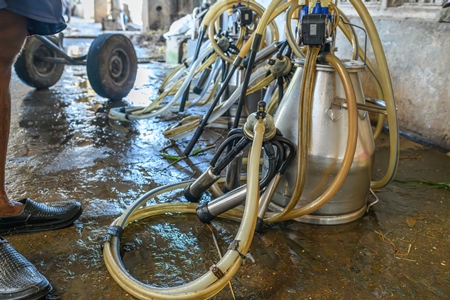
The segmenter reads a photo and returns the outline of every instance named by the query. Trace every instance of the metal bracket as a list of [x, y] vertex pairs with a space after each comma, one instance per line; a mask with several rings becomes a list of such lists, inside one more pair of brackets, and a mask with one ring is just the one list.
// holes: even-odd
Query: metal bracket
[[214, 265], [210, 267], [210, 271], [219, 279], [221, 279], [224, 275], [223, 271], [215, 265]]
[[120, 226], [111, 226], [108, 228], [107, 235], [105, 238], [105, 241], [110, 241], [112, 235], [113, 236], [117, 237], [120, 239], [122, 236], [124, 231], [122, 227]]

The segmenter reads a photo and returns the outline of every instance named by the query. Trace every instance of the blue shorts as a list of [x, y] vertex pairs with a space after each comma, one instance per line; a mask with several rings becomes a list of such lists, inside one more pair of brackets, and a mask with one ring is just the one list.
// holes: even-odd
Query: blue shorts
[[62, 14], [63, 10], [61, 0], [0, 0], [0, 9], [5, 9], [28, 18], [28, 31], [30, 35], [38, 34], [39, 35], [48, 35], [57, 33], [63, 30], [67, 27]]

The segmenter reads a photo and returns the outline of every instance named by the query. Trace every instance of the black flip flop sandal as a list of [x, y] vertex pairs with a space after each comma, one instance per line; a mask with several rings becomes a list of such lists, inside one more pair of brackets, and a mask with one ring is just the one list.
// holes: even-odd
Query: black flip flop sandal
[[75, 201], [65, 201], [52, 203], [48, 205], [43, 203], [39, 203], [27, 198], [19, 201], [19, 202], [23, 203], [23, 210], [20, 214], [16, 216], [0, 217], [0, 235], [7, 235], [17, 233], [26, 233], [57, 229], [71, 225], [82, 213], [82, 208], [80, 203]]
[[2, 262], [0, 276], [0, 299], [9, 300], [34, 300], [41, 299], [51, 291], [52, 287], [46, 278], [38, 272], [34, 265], [32, 264], [19, 253], [5, 240], [0, 237], [0, 261]]

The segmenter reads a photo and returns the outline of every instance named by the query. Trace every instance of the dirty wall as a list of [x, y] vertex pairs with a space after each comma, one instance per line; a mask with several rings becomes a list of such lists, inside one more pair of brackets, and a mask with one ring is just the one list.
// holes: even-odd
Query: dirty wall
[[[397, 104], [400, 130], [409, 137], [450, 150], [450, 51], [450, 23], [440, 23], [434, 20], [414, 20], [405, 18], [401, 19], [379, 17], [374, 19], [385, 53], [391, 76], [394, 93]], [[363, 78], [363, 83], [366, 96], [376, 97], [372, 79], [367, 71]], [[348, 41], [341, 35], [337, 45], [339, 55], [350, 51]], [[352, 17], [350, 22], [361, 25], [360, 18]], [[371, 61], [375, 62], [370, 46], [368, 56]], [[359, 40], [363, 46], [364, 36], [359, 33]]]

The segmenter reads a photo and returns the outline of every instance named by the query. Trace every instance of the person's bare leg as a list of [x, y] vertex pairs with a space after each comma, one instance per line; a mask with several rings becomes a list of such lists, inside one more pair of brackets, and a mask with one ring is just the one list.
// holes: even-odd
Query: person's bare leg
[[9, 87], [11, 78], [12, 66], [24, 42], [27, 35], [27, 19], [24, 17], [0, 8], [0, 216], [11, 216], [19, 214], [22, 210], [22, 204], [10, 201], [6, 193], [5, 186], [5, 167], [10, 127], [11, 103], [11, 97]]

